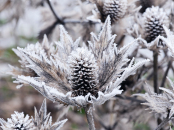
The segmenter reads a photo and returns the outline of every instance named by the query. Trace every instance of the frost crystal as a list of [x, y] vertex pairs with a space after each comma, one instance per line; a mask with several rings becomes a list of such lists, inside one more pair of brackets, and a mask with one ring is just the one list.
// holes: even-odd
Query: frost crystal
[[[25, 68], [32, 70], [35, 74], [35, 76], [25, 73], [14, 73], [13, 68], [11, 74], [16, 78], [15, 82], [21, 85], [28, 84], [35, 88], [39, 92], [44, 96], [50, 100], [54, 101], [59, 102], [65, 105], [70, 105], [80, 107], [85, 107], [90, 104], [102, 104], [117, 94], [121, 94], [122, 90], [119, 90], [119, 84], [124, 80], [130, 75], [134, 74], [136, 70], [147, 62], [149, 60], [145, 60], [134, 65], [133, 64], [133, 60], [127, 68], [123, 68], [129, 60], [126, 57], [129, 48], [134, 42], [126, 45], [119, 50], [118, 51], [115, 43], [114, 45], [114, 39], [117, 35], [111, 35], [111, 24], [110, 17], [108, 17], [101, 31], [97, 37], [94, 33], [91, 33], [93, 40], [89, 42], [89, 50], [84, 44], [83, 47], [79, 47], [79, 39], [74, 42], [72, 40], [63, 27], [64, 26], [60, 26], [60, 41], [56, 43], [56, 47], [53, 46], [53, 44], [45, 43], [50, 46], [50, 48], [55, 48], [51, 51], [46, 51], [45, 46], [41, 45], [34, 45], [30, 44], [27, 48], [17, 48], [15, 51], [24, 63], [22, 67], [21, 72], [25, 71]], [[37, 49], [29, 50], [30, 46]], [[45, 38], [44, 41], [48, 42]]]

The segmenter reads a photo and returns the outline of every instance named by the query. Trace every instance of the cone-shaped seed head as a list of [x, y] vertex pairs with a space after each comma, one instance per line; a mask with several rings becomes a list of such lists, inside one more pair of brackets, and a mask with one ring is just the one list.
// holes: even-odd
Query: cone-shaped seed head
[[154, 40], [155, 40], [155, 38], [159, 36], [159, 35], [164, 36], [166, 35], [164, 29], [163, 30], [163, 25], [167, 26], [168, 28], [169, 24], [169, 19], [167, 15], [164, 11], [164, 10], [158, 7], [154, 7], [150, 8], [147, 8], [145, 13], [143, 14], [144, 26], [144, 31], [145, 39], [148, 43]]
[[94, 56], [91, 52], [86, 49], [82, 48], [80, 48], [73, 52], [72, 53], [70, 57], [69, 56], [69, 60], [71, 71], [71, 75], [70, 82], [72, 86], [73, 92], [73, 96], [86, 96], [89, 92], [92, 95], [97, 97], [98, 90], [97, 85], [97, 75], [96, 70], [97, 72], [97, 67], [96, 62]]
[[105, 0], [103, 7], [103, 16], [105, 20], [107, 16], [110, 15], [111, 21], [112, 23], [118, 20], [124, 16], [126, 12], [127, 8], [127, 0]]

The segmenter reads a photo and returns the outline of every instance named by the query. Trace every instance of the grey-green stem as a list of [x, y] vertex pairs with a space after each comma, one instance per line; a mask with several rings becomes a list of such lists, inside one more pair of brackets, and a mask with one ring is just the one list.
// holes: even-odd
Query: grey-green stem
[[85, 108], [84, 107], [86, 115], [89, 127], [89, 130], [95, 130], [95, 126], [92, 112], [92, 107], [90, 105], [88, 106]]

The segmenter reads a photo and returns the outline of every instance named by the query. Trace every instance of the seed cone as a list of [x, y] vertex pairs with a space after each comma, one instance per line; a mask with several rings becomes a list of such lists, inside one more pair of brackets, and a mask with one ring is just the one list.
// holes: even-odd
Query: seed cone
[[92, 56], [91, 52], [84, 49], [77, 49], [77, 51], [73, 53], [72, 54], [71, 58], [72, 58], [70, 63], [71, 65], [71, 77], [70, 79], [73, 91], [72, 94], [74, 96], [85, 96], [89, 93], [94, 96], [97, 97], [97, 95], [98, 89], [96, 84], [97, 84], [96, 66], [95, 60], [93, 54]]
[[163, 25], [167, 26], [168, 28], [169, 24], [169, 18], [168, 18], [166, 13], [165, 13], [162, 8], [161, 10], [159, 7], [151, 7], [153, 8], [148, 8], [144, 14], [143, 13], [144, 19], [144, 23], [145, 21], [144, 27], [145, 31], [144, 35], [145, 33], [145, 40], [149, 43], [154, 40], [160, 35], [162, 36], [166, 36], [165, 32], [163, 28]]
[[110, 15], [111, 21], [112, 23], [119, 20], [121, 18], [125, 15], [127, 8], [127, 0], [107, 0], [104, 2], [103, 9], [103, 13], [104, 21], [108, 15]]

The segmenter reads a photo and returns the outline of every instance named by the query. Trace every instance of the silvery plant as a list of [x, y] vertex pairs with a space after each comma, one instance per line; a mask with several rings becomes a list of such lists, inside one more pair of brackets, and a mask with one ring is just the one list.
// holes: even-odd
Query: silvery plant
[[163, 26], [165, 26], [168, 28], [170, 23], [168, 14], [164, 9], [157, 6], [153, 6], [151, 7], [146, 9], [146, 10], [143, 14], [137, 13], [134, 17], [135, 20], [132, 27], [127, 30], [129, 34], [130, 34], [135, 38], [136, 38], [140, 36], [144, 39], [143, 43], [141, 40], [140, 45], [142, 45], [144, 47], [148, 48], [152, 50], [157, 50], [155, 49], [159, 48], [159, 45], [163, 45], [163, 44], [162, 40], [161, 42], [158, 36], [166, 36], [165, 29], [164, 31]]
[[[170, 87], [168, 87], [162, 86], [158, 88], [164, 93], [159, 93], [159, 94], [154, 92], [151, 86], [147, 84], [146, 86], [147, 92], [144, 94], [135, 94], [133, 95], [139, 96], [145, 99], [146, 101], [146, 102], [141, 104], [149, 106], [149, 110], [160, 115], [160, 117], [164, 118], [163, 122], [155, 129], [158, 130], [159, 130], [166, 124], [174, 118], [174, 82], [168, 77], [167, 77]], [[173, 61], [174, 53], [174, 45], [173, 47], [174, 41], [173, 42], [174, 37], [173, 32], [170, 31], [167, 27], [163, 25], [163, 28], [166, 35], [166, 37], [160, 36], [158, 36], [164, 43], [168, 48], [169, 52], [170, 52], [171, 56], [170, 60]], [[173, 124], [173, 121], [172, 122]]]
[[45, 99], [42, 104], [41, 109], [40, 107], [39, 113], [38, 113], [36, 108], [34, 108], [35, 117], [33, 118], [32, 116], [31, 119], [29, 115], [27, 115], [25, 116], [23, 112], [19, 112], [15, 111], [14, 114], [11, 115], [11, 118], [8, 118], [6, 122], [4, 119], [0, 119], [1, 128], [4, 130], [59, 130], [64, 124], [67, 120], [68, 119], [65, 119], [61, 121], [56, 121], [53, 125], [52, 122], [52, 116], [51, 118], [50, 114], [51, 113], [47, 114], [47, 110], [46, 99]]
[[[30, 85], [43, 95], [43, 96], [52, 101], [69, 106], [73, 106], [79, 108], [84, 108], [89, 126], [89, 130], [94, 130], [95, 128], [92, 111], [95, 105], [100, 105], [104, 103], [116, 95], [122, 93], [119, 84], [123, 81], [129, 76], [134, 74], [138, 68], [142, 66], [149, 61], [148, 59], [140, 61], [134, 64], [134, 57], [131, 61], [127, 59], [127, 54], [130, 47], [136, 43], [137, 39], [132, 42], [127, 44], [118, 50], [117, 46], [114, 42], [116, 35], [111, 35], [111, 21], [108, 16], [102, 28], [102, 29], [98, 35], [91, 33], [92, 41], [89, 41], [89, 46], [87, 47], [84, 43], [80, 48], [80, 39], [76, 39], [75, 43], [66, 31], [63, 26], [60, 26], [60, 41], [53, 43], [49, 43], [47, 37], [45, 36], [42, 43], [29, 44], [24, 48], [17, 47], [19, 48], [12, 50], [20, 57], [20, 61], [21, 67], [19, 68], [11, 66], [11, 70], [10, 74], [17, 80], [13, 82], [18, 83], [17, 88], [19, 88], [23, 86]], [[43, 127], [46, 129], [54, 129], [55, 127], [49, 125], [50, 123], [39, 124], [43, 119], [37, 119], [38, 115], [35, 111], [35, 119], [32, 123], [36, 126], [39, 126], [39, 130]], [[31, 122], [28, 118], [28, 115], [25, 119], [22, 114], [15, 113], [16, 116], [21, 116], [20, 120], [24, 120], [24, 125], [27, 129], [32, 126], [26, 126]], [[48, 119], [48, 115], [46, 116], [44, 111], [44, 118]], [[5, 127], [7, 123], [3, 122], [3, 127]], [[16, 122], [16, 117], [14, 121], [14, 125]], [[8, 120], [7, 126], [10, 122]], [[21, 127], [22, 123], [18, 126]], [[45, 101], [43, 104], [45, 107]]]

